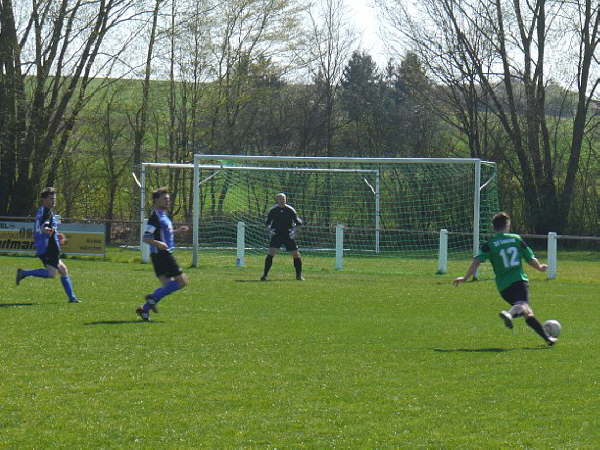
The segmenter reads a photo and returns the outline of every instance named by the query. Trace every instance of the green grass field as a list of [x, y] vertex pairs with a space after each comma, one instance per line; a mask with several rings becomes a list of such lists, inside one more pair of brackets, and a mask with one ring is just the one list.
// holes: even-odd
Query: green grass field
[[349, 259], [345, 271], [335, 272], [331, 259], [305, 256], [306, 282], [295, 282], [289, 256], [277, 256], [269, 283], [258, 282], [263, 258], [250, 256], [248, 268], [219, 268], [216, 263], [189, 270], [190, 287], [165, 299], [151, 322], [139, 322], [133, 310], [157, 284], [150, 266], [121, 262], [134, 258], [115, 250], [111, 261], [67, 259], [76, 291], [86, 302], [67, 305], [59, 280], [25, 279], [18, 288], [14, 283], [14, 269], [39, 267], [36, 258], [1, 256], [0, 345], [0, 448], [161, 448], [223, 447], [310, 448], [340, 447], [525, 448], [598, 448], [600, 440], [600, 357], [600, 262], [594, 254], [560, 259], [558, 280], [546, 281], [543, 274], [531, 273], [532, 306], [541, 320], [556, 318], [563, 323], [563, 333], [556, 347], [548, 348], [519, 318], [514, 331], [506, 330], [496, 313], [506, 306], [497, 294], [487, 266], [479, 281], [452, 288], [451, 279], [464, 273], [469, 261], [451, 261], [448, 275], [436, 276], [434, 259]]

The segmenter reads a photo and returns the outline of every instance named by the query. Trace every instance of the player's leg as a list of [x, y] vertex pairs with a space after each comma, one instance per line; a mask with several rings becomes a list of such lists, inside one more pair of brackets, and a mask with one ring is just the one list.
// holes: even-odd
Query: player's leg
[[543, 326], [537, 319], [534, 315], [533, 310], [528, 306], [523, 314], [525, 318], [527, 325], [535, 331], [547, 344], [552, 345], [556, 343], [557, 339], [547, 334]]
[[523, 316], [525, 316], [526, 311], [530, 308], [527, 302], [521, 301], [519, 301], [514, 304], [511, 307], [508, 311], [508, 312], [512, 317], [513, 318], [517, 318]]
[[[145, 296], [146, 302], [142, 305], [141, 305], [136, 309], [136, 313], [140, 316], [141, 319], [145, 321], [149, 320], [150, 310], [154, 312], [158, 312], [158, 311], [155, 305], [155, 301], [152, 297], [152, 293]], [[163, 281], [168, 278], [163, 272], [165, 270], [161, 261], [160, 255], [157, 253], [151, 253], [151, 260], [154, 272], [157, 277], [161, 282], [161, 284], [164, 284]]]
[[184, 273], [182, 272], [179, 276], [175, 277], [175, 281], [179, 284], [179, 289], [183, 289], [184, 288], [189, 284], [189, 280], [188, 276]]
[[301, 258], [296, 241], [290, 237], [288, 237], [282, 242], [288, 252], [291, 252], [293, 260], [293, 264], [295, 269], [296, 275], [296, 279], [300, 281], [304, 281], [304, 278], [302, 274], [302, 262]]
[[22, 269], [18, 268], [16, 274], [16, 285], [19, 285], [22, 280], [27, 277], [34, 276], [32, 277], [48, 278], [50, 277], [47, 268], [42, 268], [27, 270]]
[[163, 298], [168, 295], [172, 294], [174, 292], [187, 286], [188, 282], [187, 276], [182, 272], [174, 276], [164, 276], [164, 275], [159, 278], [161, 282], [162, 286], [157, 289], [151, 294], [146, 298], [150, 297], [157, 303]]
[[44, 268], [33, 269], [29, 270], [17, 269], [16, 276], [16, 285], [19, 285], [21, 281], [25, 278], [30, 276], [44, 278], [53, 278], [56, 274], [56, 268], [49, 266], [50, 258], [46, 254], [38, 256], [44, 265]]
[[146, 302], [142, 307], [142, 311], [147, 312], [151, 311], [158, 314], [158, 308], [157, 306], [161, 299], [168, 295], [169, 295], [187, 285], [187, 277], [183, 274], [175, 278], [163, 276], [159, 277], [161, 283], [161, 287], [157, 288], [154, 292], [145, 296]]
[[169, 295], [178, 290], [183, 288], [188, 285], [188, 280], [187, 276], [179, 266], [171, 253], [161, 254], [157, 259], [156, 272], [162, 285], [152, 293], [146, 296], [146, 302], [142, 307], [142, 311], [147, 313], [151, 310], [156, 313], [158, 312], [157, 305], [165, 296]]
[[59, 260], [57, 269], [61, 276], [60, 280], [61, 280], [62, 285], [65, 292], [66, 293], [70, 303], [79, 303], [80, 301], [75, 294], [73, 288], [72, 282], [70, 278], [67, 266], [60, 260]]
[[272, 266], [272, 262], [274, 257], [277, 253], [278, 251], [278, 247], [274, 247], [272, 243], [271, 242], [268, 252], [267, 256], [265, 257], [263, 274], [261, 278], [261, 281], [266, 281], [267, 279], [268, 274]]
[[292, 253], [293, 262], [296, 274], [296, 279], [300, 281], [304, 281], [304, 278], [302, 274], [302, 261], [300, 253], [296, 247], [296, 250], [293, 250]]
[[539, 321], [535, 317], [532, 309], [529, 304], [529, 298], [528, 283], [524, 281], [520, 281], [512, 284], [509, 288], [501, 292], [503, 298], [512, 305], [508, 312], [504, 311], [500, 312], [500, 317], [506, 322], [506, 315], [511, 318], [511, 324], [513, 318], [523, 316], [527, 325], [531, 328], [551, 346], [556, 342], [556, 339], [548, 335]]
[[513, 319], [514, 319], [523, 315], [523, 302], [527, 303], [528, 299], [528, 292], [526, 288], [523, 288], [522, 283], [518, 282], [513, 284], [504, 290], [500, 292], [501, 295], [504, 300], [512, 306], [508, 311], [503, 310], [499, 313], [499, 317], [503, 320], [506, 327], [512, 330], [513, 326]]
[[146, 302], [135, 311], [138, 313], [143, 320], [148, 320], [150, 311], [157, 313], [159, 312], [157, 306], [157, 305], [161, 298], [169, 294], [163, 294], [163, 291], [166, 287], [173, 279], [164, 275], [158, 277], [161, 283], [161, 287], [157, 289], [152, 293], [145, 296]]

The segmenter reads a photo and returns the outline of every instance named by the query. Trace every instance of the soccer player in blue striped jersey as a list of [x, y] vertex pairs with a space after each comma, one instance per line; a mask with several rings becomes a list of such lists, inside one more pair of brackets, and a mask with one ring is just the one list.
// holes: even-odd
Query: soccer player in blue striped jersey
[[73, 287], [67, 267], [60, 258], [61, 250], [62, 235], [58, 232], [58, 224], [53, 209], [56, 205], [56, 190], [52, 187], [46, 187], [41, 194], [41, 205], [36, 213], [34, 225], [34, 245], [36, 249], [36, 253], [44, 265], [44, 268], [41, 268], [29, 270], [17, 269], [16, 278], [16, 284], [19, 285], [22, 280], [27, 277], [54, 278], [58, 271], [65, 292], [70, 303], [79, 303], [80, 301], [74, 293]]
[[162, 285], [152, 293], [147, 295], [145, 304], [136, 309], [136, 313], [145, 321], [149, 320], [150, 312], [158, 313], [157, 304], [166, 296], [188, 285], [188, 278], [178, 264], [173, 255], [175, 246], [174, 237], [175, 233], [188, 231], [188, 226], [182, 226], [175, 230], [168, 215], [168, 211], [170, 207], [170, 195], [167, 188], [162, 187], [152, 193], [153, 205], [153, 211], [148, 221], [144, 234], [143, 241], [151, 246], [151, 258], [155, 273]]

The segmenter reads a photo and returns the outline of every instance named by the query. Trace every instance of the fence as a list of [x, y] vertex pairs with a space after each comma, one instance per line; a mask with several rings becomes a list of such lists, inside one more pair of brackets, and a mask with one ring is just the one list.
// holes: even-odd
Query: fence
[[[559, 248], [558, 243], [559, 240], [567, 243], [577, 243], [577, 245], [569, 244], [565, 245], [564, 250], [579, 250], [600, 251], [600, 237], [592, 236], [559, 235], [554, 232], [550, 232], [546, 235], [528, 234], [521, 234], [521, 237], [525, 239], [531, 247], [537, 250], [541, 250], [539, 242], [546, 241], [547, 262], [548, 266], [547, 275], [547, 279], [553, 279], [557, 277], [558, 269], [558, 252]], [[454, 234], [449, 232], [443, 228], [440, 232], [438, 255], [438, 274], [442, 274], [447, 273], [448, 263], [448, 234]], [[538, 245], [531, 245], [532, 239]]]
[[[526, 234], [520, 234], [535, 251], [546, 251], [549, 268], [547, 275], [549, 279], [555, 278], [558, 273], [559, 252], [564, 251], [600, 251], [600, 237], [590, 236], [559, 235], [551, 231], [548, 235]], [[106, 245], [139, 249], [140, 222], [129, 220], [113, 220], [70, 218], [61, 218], [62, 223], [76, 223], [102, 224], [106, 226]], [[338, 270], [343, 268], [344, 256], [359, 254], [352, 251], [352, 236], [359, 231], [342, 225], [319, 231], [330, 236], [325, 246], [320, 251], [328, 252], [335, 257], [335, 266]], [[437, 253], [438, 257], [438, 274], [447, 273], [449, 256], [448, 243], [456, 236], [471, 235], [471, 233], [454, 232], [443, 229], [439, 232]], [[245, 259], [245, 253], [248, 249], [245, 239], [245, 224], [241, 221], [235, 228], [232, 247], [233, 253], [232, 263], [243, 267]], [[178, 235], [179, 244], [184, 247], [191, 246], [192, 240], [192, 231]], [[16, 217], [0, 216], [0, 220], [30, 222], [34, 221], [34, 217]], [[425, 234], [430, 234], [433, 232], [421, 232], [417, 230], [392, 230], [398, 233]], [[437, 250], [430, 246], [425, 249], [427, 253], [433, 256]], [[265, 248], [254, 248], [262, 252]], [[459, 256], [464, 257], [466, 253], [462, 252]], [[395, 252], [392, 256], [399, 255]]]

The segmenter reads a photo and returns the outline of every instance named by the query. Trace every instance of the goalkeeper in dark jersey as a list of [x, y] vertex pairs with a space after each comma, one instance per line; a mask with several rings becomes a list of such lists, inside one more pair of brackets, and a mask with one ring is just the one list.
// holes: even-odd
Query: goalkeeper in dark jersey
[[545, 272], [548, 266], [539, 262], [531, 249], [518, 234], [509, 233], [511, 224], [509, 215], [504, 212], [500, 212], [493, 217], [492, 222], [495, 233], [490, 240], [482, 245], [480, 252], [473, 260], [464, 277], [457, 277], [453, 282], [455, 287], [475, 275], [480, 264], [489, 259], [492, 264], [496, 277], [496, 284], [501, 296], [512, 306], [508, 311], [502, 311], [498, 314], [508, 328], [513, 329], [513, 319], [523, 315], [527, 324], [531, 328], [550, 345], [554, 345], [558, 339], [548, 335], [542, 325], [535, 316], [529, 303], [528, 278], [522, 267], [521, 260], [525, 259], [529, 265], [541, 272]]
[[40, 193], [41, 201], [41, 205], [37, 211], [35, 216], [33, 236], [37, 255], [45, 267], [29, 270], [17, 269], [16, 278], [16, 284], [19, 285], [23, 279], [28, 277], [53, 278], [60, 272], [61, 283], [70, 303], [79, 303], [80, 299], [75, 295], [67, 267], [60, 258], [61, 252], [61, 245], [64, 241], [64, 236], [58, 232], [58, 222], [53, 210], [56, 204], [56, 190], [52, 187], [47, 187]]
[[265, 259], [263, 276], [261, 278], [262, 281], [266, 281], [274, 257], [281, 246], [285, 246], [286, 250], [292, 252], [293, 261], [296, 274], [296, 279], [300, 281], [304, 280], [302, 273], [302, 262], [296, 241], [295, 242], [296, 227], [302, 225], [302, 221], [298, 216], [294, 208], [286, 203], [286, 194], [280, 193], [275, 196], [277, 204], [270, 209], [266, 221], [266, 226], [271, 235], [268, 253]]

